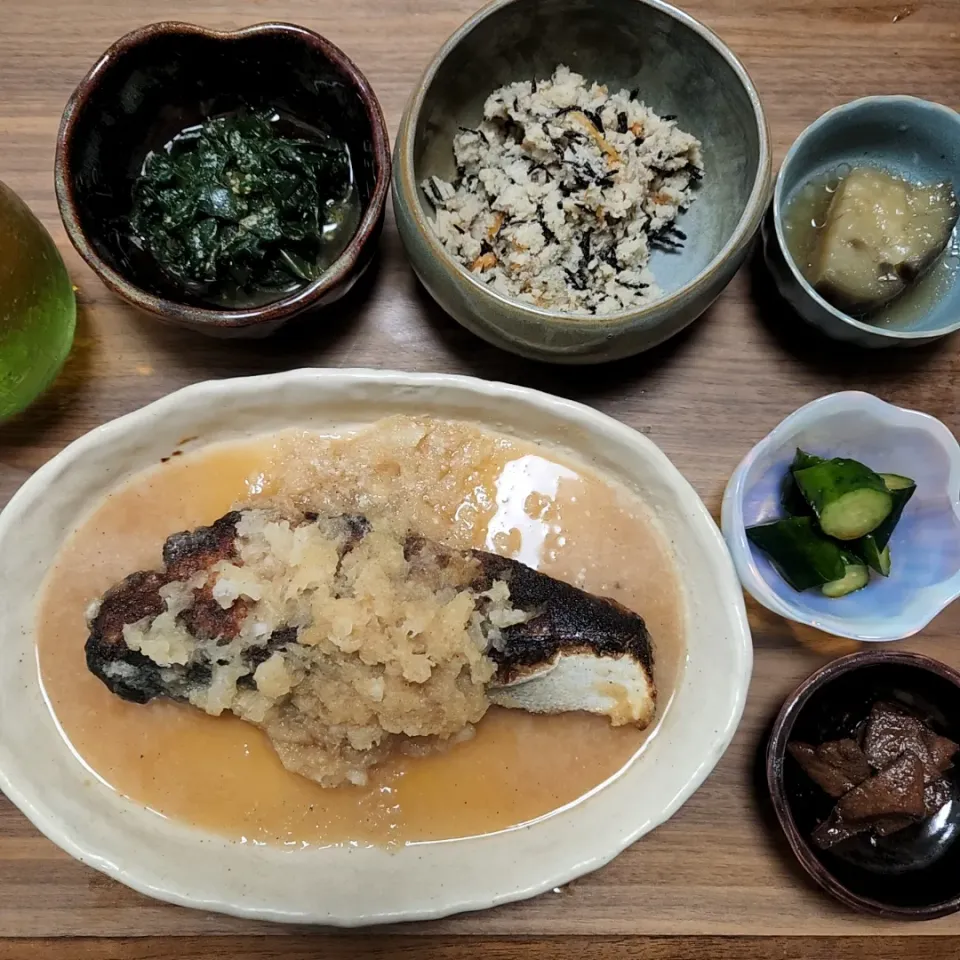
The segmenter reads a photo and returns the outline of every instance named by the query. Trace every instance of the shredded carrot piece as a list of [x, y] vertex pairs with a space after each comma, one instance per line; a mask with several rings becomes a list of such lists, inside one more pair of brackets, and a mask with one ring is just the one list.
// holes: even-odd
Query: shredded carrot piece
[[595, 141], [600, 149], [608, 157], [608, 164], [619, 163], [621, 158], [618, 152], [603, 136], [597, 128], [587, 116], [579, 111], [573, 111], [568, 115], [583, 127], [586, 131]]
[[473, 262], [470, 267], [471, 272], [482, 272], [495, 266], [497, 261], [496, 256], [493, 252], [488, 252], [477, 257]]

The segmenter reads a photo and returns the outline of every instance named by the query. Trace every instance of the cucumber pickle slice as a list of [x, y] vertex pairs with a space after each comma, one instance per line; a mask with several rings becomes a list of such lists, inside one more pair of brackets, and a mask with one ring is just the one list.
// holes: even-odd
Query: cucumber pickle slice
[[844, 575], [839, 579], [822, 585], [821, 590], [824, 595], [830, 598], [840, 598], [865, 587], [869, 580], [869, 571], [867, 566], [859, 562], [857, 558], [851, 557], [846, 564]]
[[851, 550], [864, 560], [870, 568], [883, 576], [889, 576], [891, 565], [889, 542], [908, 502], [916, 491], [916, 483], [908, 478], [891, 474], [881, 474], [887, 487], [891, 491], [893, 506], [889, 515], [873, 532], [850, 546]]
[[895, 474], [878, 474], [860, 462], [843, 458], [827, 460], [797, 448], [781, 488], [781, 502], [788, 518], [748, 528], [746, 532], [750, 541], [769, 556], [774, 566], [790, 586], [799, 591], [820, 587], [823, 594], [831, 598], [843, 597], [868, 585], [871, 569], [885, 577], [891, 572], [890, 538], [916, 488], [913, 479]]
[[749, 540], [768, 555], [781, 576], [796, 590], [801, 591], [842, 579], [846, 571], [845, 552], [839, 545], [823, 537], [811, 517], [795, 517], [750, 527], [746, 531]]
[[893, 497], [882, 478], [863, 464], [853, 460], [837, 458], [795, 471], [794, 477], [802, 493], [813, 509], [823, 533], [842, 541], [856, 540], [876, 530], [890, 514], [893, 508]]
[[870, 569], [885, 577], [889, 576], [891, 568], [891, 557], [889, 545], [885, 545], [881, 548], [878, 544], [875, 533], [866, 536], [851, 546], [851, 550], [868, 565]]
[[813, 512], [811, 507], [801, 492], [794, 478], [794, 472], [824, 462], [823, 458], [808, 453], [797, 447], [792, 463], [783, 480], [781, 491], [781, 503], [788, 516], [811, 516]]

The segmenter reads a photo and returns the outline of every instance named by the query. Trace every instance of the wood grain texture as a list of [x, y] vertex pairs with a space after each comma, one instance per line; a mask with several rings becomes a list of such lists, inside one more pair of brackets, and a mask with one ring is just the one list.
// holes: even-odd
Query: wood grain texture
[[[26, 415], [0, 427], [0, 505], [30, 473], [83, 432], [191, 382], [305, 366], [374, 367], [457, 372], [529, 385], [591, 404], [647, 434], [668, 454], [716, 514], [726, 480], [746, 451], [784, 416], [819, 395], [841, 389], [867, 389], [890, 401], [921, 409], [960, 429], [957, 340], [912, 350], [864, 353], [821, 339], [790, 315], [755, 262], [744, 269], [701, 322], [652, 353], [600, 369], [555, 369], [513, 358], [477, 341], [434, 307], [410, 272], [389, 216], [372, 281], [335, 309], [260, 344], [217, 342], [167, 328], [127, 308], [102, 286], [65, 241], [53, 194], [52, 161], [60, 112], [74, 85], [107, 45], [126, 30], [151, 20], [179, 18], [225, 29], [270, 19], [295, 21], [324, 33], [352, 56], [374, 85], [394, 133], [405, 101], [437, 47], [477, 6], [477, 0], [280, 0], [2, 0], [0, 43], [0, 177], [29, 203], [57, 239], [79, 291], [80, 323], [74, 353], [54, 389]], [[728, 940], [667, 941], [631, 939], [653, 935], [906, 936], [960, 933], [960, 917], [914, 926], [852, 915], [814, 888], [791, 858], [765, 796], [757, 762], [767, 728], [787, 693], [816, 667], [855, 645], [794, 628], [753, 604], [749, 607], [757, 660], [748, 705], [737, 738], [709, 780], [672, 820], [595, 874], [534, 901], [402, 930], [403, 939], [122, 941], [0, 943], [0, 957], [222, 957], [367, 956], [381, 950], [400, 956], [446, 957], [464, 951], [495, 957], [831, 957], [957, 957], [960, 941], [931, 940], [914, 949], [902, 941], [774, 941], [750, 948]], [[960, 107], [960, 7], [957, 0], [690, 0], [685, 7], [716, 30], [744, 60], [765, 100], [777, 161], [803, 127], [836, 103], [869, 93], [910, 93]], [[157, 904], [68, 859], [0, 796], [0, 937], [173, 937], [281, 933], [282, 929]], [[960, 667], [960, 607], [953, 608], [904, 646]], [[575, 935], [574, 941], [538, 939]]]
[[466, 953], [481, 960], [564, 960], [568, 957], [578, 960], [894, 960], [956, 960], [956, 942], [951, 938], [765, 938], [729, 937], [649, 938], [619, 937], [471, 938], [468, 945], [461, 937], [438, 937], [428, 940], [393, 936], [342, 935], [332, 936], [167, 938], [45, 939], [0, 942], [1, 960], [199, 960], [317, 960], [371, 960], [388, 957], [392, 960], [461, 960]]

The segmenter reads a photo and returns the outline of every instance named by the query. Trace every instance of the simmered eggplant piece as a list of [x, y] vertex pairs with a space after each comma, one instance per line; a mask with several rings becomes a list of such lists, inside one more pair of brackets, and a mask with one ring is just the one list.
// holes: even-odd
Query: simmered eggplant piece
[[856, 168], [841, 181], [827, 212], [827, 217], [811, 262], [811, 282], [823, 297], [841, 309], [854, 314], [866, 313], [896, 298], [929, 267], [944, 249], [960, 213], [960, 206], [949, 183], [915, 185], [873, 168]]

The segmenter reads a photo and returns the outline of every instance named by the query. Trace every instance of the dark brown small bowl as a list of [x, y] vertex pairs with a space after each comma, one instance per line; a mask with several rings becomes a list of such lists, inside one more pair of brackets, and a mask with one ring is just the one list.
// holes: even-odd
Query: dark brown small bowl
[[925, 920], [944, 916], [960, 910], [960, 772], [955, 768], [946, 775], [953, 781], [954, 799], [934, 817], [885, 838], [856, 837], [828, 851], [819, 850], [808, 838], [815, 826], [827, 816], [835, 802], [813, 783], [786, 752], [787, 743], [794, 739], [814, 743], [851, 736], [877, 699], [899, 700], [927, 717], [937, 732], [960, 743], [960, 673], [933, 659], [910, 653], [865, 652], [840, 658], [810, 676], [787, 700], [775, 724], [767, 749], [767, 779], [775, 810], [794, 854], [811, 877], [832, 895], [854, 909], [890, 919]]
[[[184, 23], [166, 22], [148, 25], [124, 36], [106, 51], [76, 89], [65, 108], [58, 137], [55, 182], [61, 216], [73, 245], [109, 288], [133, 304], [166, 321], [212, 335], [252, 337], [269, 335], [295, 315], [336, 301], [348, 291], [371, 262], [382, 226], [391, 165], [387, 130], [380, 105], [366, 79], [341, 50], [320, 35], [290, 23], [262, 23], [232, 32], [219, 32]], [[241, 106], [278, 108], [305, 122], [321, 117], [351, 149], [363, 211], [359, 228], [343, 253], [319, 279], [266, 305], [239, 309], [220, 309], [192, 301], [137, 257], [123, 225], [130, 211], [133, 184], [149, 151], [160, 148], [184, 128]]]

